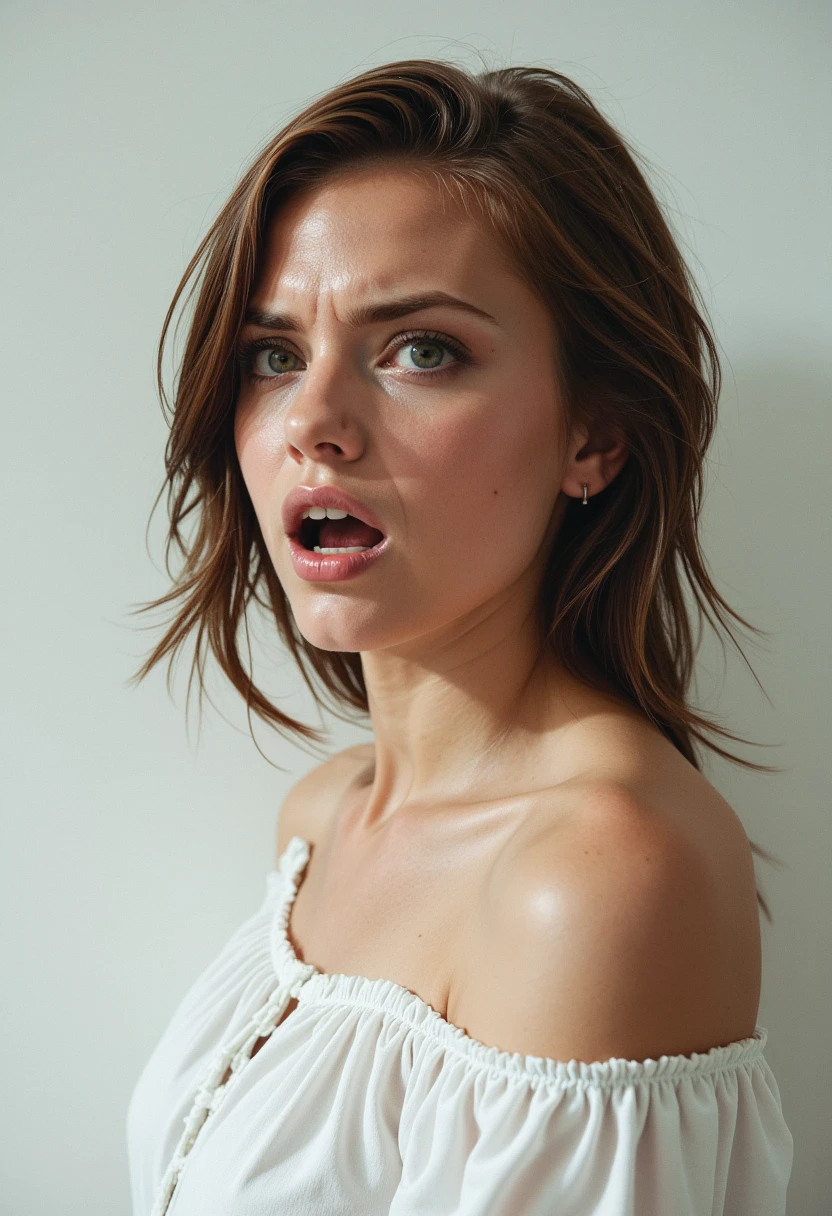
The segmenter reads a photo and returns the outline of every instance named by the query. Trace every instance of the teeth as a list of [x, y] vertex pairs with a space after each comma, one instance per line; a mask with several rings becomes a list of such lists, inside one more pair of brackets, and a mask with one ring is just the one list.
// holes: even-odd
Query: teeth
[[[330, 507], [312, 507], [303, 512], [302, 519], [322, 520], [327, 519], [339, 520], [347, 517], [349, 513], [342, 509]], [[313, 546], [313, 551], [322, 555], [361, 552], [365, 551], [372, 546], [330, 547]]]
[[303, 519], [310, 518], [316, 520], [321, 520], [325, 518], [334, 519], [345, 519], [349, 513], [344, 510], [329, 507], [325, 508], [321, 507], [313, 507], [303, 512]]
[[336, 554], [358, 552], [366, 551], [371, 546], [337, 547], [325, 547], [315, 546], [313, 551], [322, 554]]

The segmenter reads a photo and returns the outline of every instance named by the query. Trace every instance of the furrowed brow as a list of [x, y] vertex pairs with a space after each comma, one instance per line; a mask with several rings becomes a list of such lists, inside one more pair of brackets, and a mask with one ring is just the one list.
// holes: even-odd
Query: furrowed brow
[[[438, 307], [444, 307], [466, 312], [496, 325], [495, 317], [467, 302], [442, 291], [437, 291], [401, 298], [397, 300], [360, 307], [347, 315], [347, 324], [354, 328], [396, 319], [415, 313]], [[251, 307], [246, 312], [244, 321], [263, 328], [287, 331], [296, 331], [302, 328], [300, 322], [290, 314], [274, 313]]]

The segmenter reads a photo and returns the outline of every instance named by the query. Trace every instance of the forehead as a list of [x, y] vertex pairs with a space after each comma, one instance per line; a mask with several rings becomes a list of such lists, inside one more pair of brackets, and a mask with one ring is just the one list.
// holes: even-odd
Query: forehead
[[252, 298], [264, 304], [286, 294], [329, 293], [347, 294], [384, 293], [405, 287], [459, 290], [492, 296], [512, 280], [514, 291], [522, 286], [512, 260], [476, 207], [468, 208], [431, 175], [411, 169], [387, 167], [350, 170], [292, 198], [273, 217], [265, 238]]

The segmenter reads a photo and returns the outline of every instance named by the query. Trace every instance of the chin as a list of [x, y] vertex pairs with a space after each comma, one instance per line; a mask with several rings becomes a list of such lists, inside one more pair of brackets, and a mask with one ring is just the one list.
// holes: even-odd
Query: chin
[[369, 619], [373, 614], [358, 613], [358, 605], [337, 604], [324, 607], [318, 612], [292, 610], [298, 630], [306, 642], [323, 651], [350, 653], [379, 649], [389, 644], [389, 632], [382, 627], [380, 621]]
[[291, 605], [297, 628], [306, 641], [320, 650], [347, 653], [365, 653], [408, 646], [424, 635], [429, 624], [440, 626], [440, 621], [427, 622], [421, 617], [414, 618], [412, 610], [395, 616], [388, 607], [372, 602], [349, 602], [333, 597], [329, 603], [319, 602], [313, 607], [309, 604]]

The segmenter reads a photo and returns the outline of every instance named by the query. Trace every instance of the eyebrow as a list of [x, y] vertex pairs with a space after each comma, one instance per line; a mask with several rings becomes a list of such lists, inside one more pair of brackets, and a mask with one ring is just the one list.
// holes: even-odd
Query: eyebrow
[[[370, 324], [394, 320], [410, 314], [438, 307], [445, 307], [463, 311], [497, 325], [493, 316], [469, 303], [442, 291], [434, 291], [358, 308], [347, 314], [346, 322], [349, 326], [355, 328]], [[264, 328], [298, 332], [303, 326], [292, 314], [274, 313], [251, 307], [245, 313], [244, 321]]]

